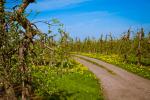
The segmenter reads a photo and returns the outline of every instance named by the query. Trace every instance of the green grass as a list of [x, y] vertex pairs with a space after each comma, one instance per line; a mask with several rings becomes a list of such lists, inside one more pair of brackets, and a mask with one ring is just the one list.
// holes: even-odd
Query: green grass
[[47, 66], [34, 66], [34, 72], [32, 75], [34, 76], [35, 92], [38, 98], [46, 100], [103, 100], [103, 97], [102, 90], [98, 81], [96, 77], [90, 72], [89, 72], [87, 68], [82, 65], [76, 62], [72, 68], [65, 68], [61, 69], [57, 68], [51, 68]]
[[115, 75], [116, 75], [116, 73], [109, 69], [104, 66], [103, 66], [98, 63], [87, 59], [79, 56], [74, 55], [77, 57], [84, 60], [96, 65], [104, 69], [110, 73], [110, 74]]
[[79, 54], [90, 57], [102, 60], [111, 64], [117, 65], [119, 67], [124, 69], [128, 71], [136, 74], [145, 78], [150, 79], [150, 66], [141, 66], [143, 65], [139, 66], [138, 66], [134, 63], [128, 63], [124, 62], [122, 58], [118, 55], [114, 54], [110, 55], [99, 54], [93, 53], [79, 53]]

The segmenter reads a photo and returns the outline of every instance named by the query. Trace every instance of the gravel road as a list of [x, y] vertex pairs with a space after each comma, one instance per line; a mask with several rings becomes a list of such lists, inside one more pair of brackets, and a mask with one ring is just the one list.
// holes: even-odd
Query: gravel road
[[115, 74], [110, 73], [105, 69], [98, 66], [89, 62], [77, 57], [75, 57], [75, 60], [87, 67], [88, 67], [90, 71], [94, 73], [101, 82], [105, 99], [106, 100], [150, 100], [150, 80], [146, 79], [131, 73], [116, 66], [96, 59], [83, 56], [79, 55], [76, 55], [81, 57], [83, 57], [82, 58], [90, 60], [95, 62], [101, 65], [106, 67], [108, 69], [114, 72]]

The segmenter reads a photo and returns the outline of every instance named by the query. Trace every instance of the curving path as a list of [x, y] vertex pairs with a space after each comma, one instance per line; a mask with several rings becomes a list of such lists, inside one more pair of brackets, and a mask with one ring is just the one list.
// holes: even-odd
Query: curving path
[[116, 74], [113, 74], [109, 72], [105, 69], [98, 66], [80, 58], [76, 57], [75, 56], [75, 60], [87, 67], [89, 68], [89, 70], [93, 72], [101, 82], [105, 99], [106, 100], [150, 100], [150, 80], [142, 78], [142, 77], [135, 75], [120, 68], [115, 66], [116, 65], [109, 64], [105, 62], [92, 58], [86, 57], [87, 56], [76, 55], [85, 59], [87, 59], [93, 61], [101, 65], [106, 67], [108, 69], [114, 72]]

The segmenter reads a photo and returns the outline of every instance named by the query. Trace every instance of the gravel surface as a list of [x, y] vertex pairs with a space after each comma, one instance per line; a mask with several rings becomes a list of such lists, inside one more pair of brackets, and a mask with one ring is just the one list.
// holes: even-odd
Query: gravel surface
[[101, 82], [105, 99], [106, 100], [150, 100], [150, 80], [142, 78], [143, 77], [138, 76], [120, 68], [114, 65], [110, 64], [107, 63], [96, 59], [83, 56], [79, 55], [77, 55], [84, 58], [95, 62], [103, 66], [104, 66], [109, 69], [116, 73], [115, 75], [110, 73], [104, 69], [98, 66], [91, 63], [80, 58], [75, 57], [75, 61], [76, 60], [80, 63], [89, 68], [90, 71], [94, 73]]

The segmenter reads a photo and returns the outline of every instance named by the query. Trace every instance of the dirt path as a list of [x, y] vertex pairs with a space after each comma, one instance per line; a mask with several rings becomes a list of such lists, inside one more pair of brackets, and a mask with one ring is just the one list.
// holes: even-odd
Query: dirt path
[[103, 66], [104, 66], [109, 69], [116, 73], [115, 75], [108, 72], [108, 71], [103, 68], [99, 67], [96, 65], [84, 60], [79, 58], [75, 58], [75, 60], [76, 60], [82, 64], [88, 67], [90, 71], [92, 71], [97, 77], [97, 78], [101, 80], [102, 85], [105, 99], [108, 100], [150, 100], [150, 80], [145, 79], [141, 77], [128, 72], [122, 69], [110, 64], [104, 62], [96, 59], [83, 56], [79, 56], [82, 57], [85, 59], [87, 59], [95, 62]]

